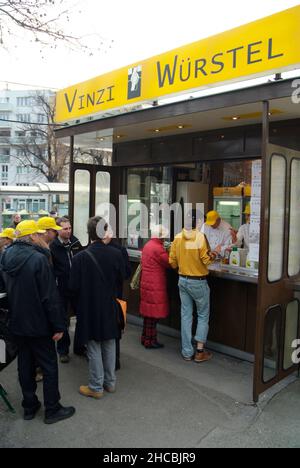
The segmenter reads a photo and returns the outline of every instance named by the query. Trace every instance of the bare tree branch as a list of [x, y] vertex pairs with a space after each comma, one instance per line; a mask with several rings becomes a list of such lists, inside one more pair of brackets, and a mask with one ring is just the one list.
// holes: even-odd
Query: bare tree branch
[[14, 34], [14, 30], [25, 30], [31, 33], [33, 41], [52, 48], [56, 48], [60, 44], [64, 44], [73, 50], [78, 50], [93, 55], [93, 52], [103, 50], [105, 41], [110, 48], [113, 41], [107, 40], [97, 34], [94, 35], [94, 44], [92, 47], [86, 43], [84, 37], [77, 36], [65, 30], [70, 22], [70, 16], [73, 11], [74, 5], [68, 9], [64, 7], [65, 2], [61, 0], [0, 0], [0, 46], [7, 47], [10, 36]]
[[49, 125], [47, 128], [34, 124], [30, 124], [20, 127], [20, 132], [25, 135], [19, 138], [19, 142], [14, 142], [11, 146], [16, 150], [16, 154], [11, 156], [17, 160], [21, 167], [29, 167], [36, 170], [36, 174], [42, 174], [50, 182], [60, 182], [65, 181], [67, 169], [69, 165], [69, 149], [56, 139], [54, 132], [55, 128], [54, 120], [55, 110], [55, 103], [48, 100], [47, 96], [38, 93], [35, 98], [35, 111], [39, 114], [44, 115]]

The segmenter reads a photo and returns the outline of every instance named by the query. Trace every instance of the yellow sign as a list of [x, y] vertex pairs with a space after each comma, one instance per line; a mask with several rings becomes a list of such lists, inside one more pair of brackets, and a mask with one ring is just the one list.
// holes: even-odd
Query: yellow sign
[[56, 122], [63, 122], [80, 118], [86, 116], [100, 113], [158, 99], [201, 89], [285, 71], [300, 67], [300, 5], [271, 16], [163, 54], [73, 86], [58, 92], [56, 99]]

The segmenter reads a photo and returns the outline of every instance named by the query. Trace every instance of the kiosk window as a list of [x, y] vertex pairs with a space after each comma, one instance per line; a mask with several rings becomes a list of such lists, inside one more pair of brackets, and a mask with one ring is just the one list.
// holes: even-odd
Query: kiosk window
[[88, 245], [87, 222], [89, 218], [90, 194], [90, 172], [86, 170], [77, 170], [75, 173], [74, 198], [74, 233], [76, 237], [78, 237], [82, 245]]
[[96, 216], [100, 216], [104, 218], [110, 222], [110, 211], [109, 207], [110, 201], [110, 185], [111, 177], [108, 172], [97, 172], [96, 179]]
[[158, 218], [156, 215], [156, 209], [157, 205], [166, 204], [170, 204], [172, 200], [172, 168], [166, 167], [156, 168], [145, 168], [129, 169], [127, 173], [127, 187], [128, 201], [127, 212], [128, 234], [127, 247], [137, 249], [142, 248], [150, 237], [150, 231], [152, 226], [158, 223], [164, 223], [161, 211]]
[[268, 270], [268, 280], [271, 282], [279, 281], [282, 277], [283, 272], [284, 238], [285, 205], [286, 177], [286, 161], [284, 157], [278, 155], [274, 155], [271, 160], [271, 182], [270, 205], [269, 245]]
[[290, 217], [289, 247], [289, 256], [288, 273], [290, 277], [298, 275], [300, 271], [300, 202], [299, 204], [300, 196], [300, 160], [293, 160], [291, 170], [291, 194]]

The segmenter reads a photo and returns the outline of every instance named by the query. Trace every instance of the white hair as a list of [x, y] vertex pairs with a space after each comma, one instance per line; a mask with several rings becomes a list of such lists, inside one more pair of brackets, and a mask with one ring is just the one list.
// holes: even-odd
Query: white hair
[[169, 237], [169, 230], [162, 225], [156, 225], [151, 228], [151, 236], [152, 238], [165, 239]]

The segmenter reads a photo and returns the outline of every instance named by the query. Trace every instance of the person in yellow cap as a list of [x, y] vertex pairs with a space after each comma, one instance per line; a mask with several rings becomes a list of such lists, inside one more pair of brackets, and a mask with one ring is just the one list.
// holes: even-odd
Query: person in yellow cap
[[46, 251], [35, 244], [39, 235], [44, 233], [33, 220], [24, 220], [16, 226], [16, 240], [11, 247], [5, 250], [0, 259], [1, 282], [4, 283], [9, 305], [9, 328], [18, 346], [18, 366], [19, 380], [23, 395], [24, 420], [28, 421], [34, 419], [41, 406], [36, 393], [35, 368], [37, 363], [42, 369], [44, 376], [44, 384], [45, 424], [52, 424], [71, 417], [76, 412], [73, 407], [64, 408], [60, 403], [60, 397], [58, 381], [58, 367], [55, 343], [61, 339], [66, 328], [64, 318], [64, 313], [53, 273], [49, 263]]
[[246, 223], [241, 226], [237, 234], [237, 241], [235, 245], [241, 248], [242, 247], [249, 250], [249, 246], [250, 242], [249, 243], [250, 234], [250, 230], [251, 212], [251, 208], [250, 204], [247, 204], [247, 205], [244, 212], [242, 213], [244, 214], [246, 219]]
[[7, 228], [3, 230], [3, 231], [0, 235], [0, 252], [1, 252], [6, 249], [6, 248], [12, 244], [15, 238], [15, 230], [12, 228]]
[[41, 217], [37, 222], [38, 228], [45, 231], [45, 233], [43, 237], [46, 243], [49, 245], [56, 239], [58, 232], [62, 230], [62, 228], [56, 224], [56, 222], [54, 218], [50, 217]]
[[222, 219], [217, 211], [211, 211], [207, 213], [206, 221], [203, 225], [201, 231], [206, 237], [209, 243], [211, 250], [218, 255], [224, 256], [225, 252], [232, 244], [232, 227]]

